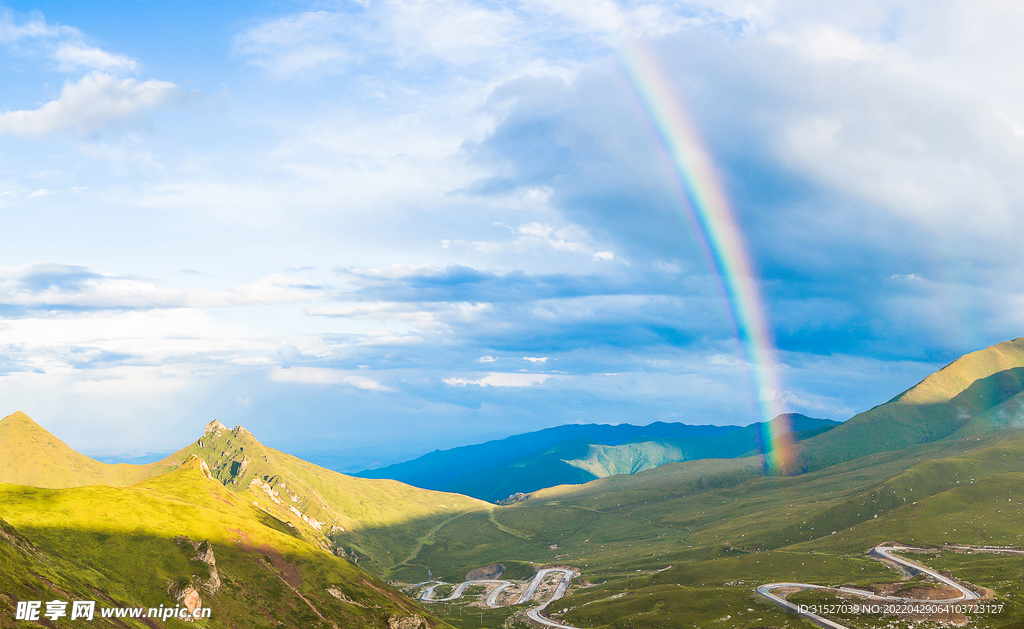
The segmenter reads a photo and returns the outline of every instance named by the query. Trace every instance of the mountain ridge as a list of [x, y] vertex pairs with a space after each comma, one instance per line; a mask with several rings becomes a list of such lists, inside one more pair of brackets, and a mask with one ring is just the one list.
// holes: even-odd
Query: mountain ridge
[[486, 503], [461, 495], [417, 488], [390, 479], [365, 479], [342, 475], [264, 445], [242, 426], [229, 429], [216, 419], [207, 424], [202, 437], [158, 462], [142, 465], [100, 463], [71, 449], [20, 410], [0, 421], [0, 482], [57, 490], [93, 486], [133, 487], [180, 469], [194, 457], [202, 460], [211, 479], [235, 493], [247, 494], [249, 502], [257, 502], [268, 516], [297, 531], [319, 547], [360, 562], [376, 574], [384, 574], [401, 561], [391, 555], [405, 557], [419, 542], [419, 538], [441, 521], [457, 513], [490, 507]]
[[443, 450], [436, 450], [411, 460], [379, 468], [357, 472], [356, 476], [367, 478], [389, 478], [432, 489], [438, 489], [459, 476], [510, 461], [518, 457], [550, 448], [564, 441], [583, 437], [595, 439], [608, 445], [619, 445], [645, 436], [656, 437], [674, 436], [681, 430], [695, 437], [719, 434], [737, 428], [732, 426], [694, 425], [665, 422], [655, 422], [642, 426], [627, 424], [568, 424], [510, 436], [505, 438]]
[[[417, 486], [459, 493], [492, 502], [562, 484], [581, 484], [614, 474], [631, 474], [668, 463], [696, 459], [739, 457], [760, 448], [764, 421], [744, 426], [721, 426], [657, 423], [645, 426], [623, 425], [586, 425], [570, 427], [585, 434], [561, 441], [541, 449], [510, 458], [488, 467], [474, 469], [462, 455], [486, 452], [511, 440], [524, 441], [541, 432], [547, 436], [564, 434], [547, 429], [482, 444], [438, 452], [401, 464], [373, 471], [380, 476], [397, 471], [403, 481]], [[798, 413], [788, 413], [772, 419], [778, 429], [792, 430], [798, 440], [807, 431], [831, 429], [840, 422], [807, 417]], [[447, 465], [463, 473], [440, 478], [432, 470], [436, 460], [449, 455]], [[613, 435], [601, 442], [602, 433]], [[426, 459], [428, 464], [418, 468]]]
[[978, 425], [984, 415], [1024, 391], [1024, 336], [964, 355], [888, 401], [856, 415], [835, 429], [807, 440], [800, 447], [803, 470], [812, 470], [875, 453], [897, 450], [950, 437], [973, 422], [977, 430], [986, 430], [985, 425]]

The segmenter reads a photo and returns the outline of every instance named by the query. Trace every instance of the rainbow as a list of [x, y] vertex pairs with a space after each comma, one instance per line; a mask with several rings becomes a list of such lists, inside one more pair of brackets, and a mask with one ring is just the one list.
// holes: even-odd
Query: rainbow
[[699, 136], [651, 54], [637, 42], [630, 42], [620, 47], [620, 59], [624, 72], [672, 164], [681, 199], [689, 200], [680, 206], [688, 206], [694, 214], [718, 273], [742, 350], [749, 365], [760, 418], [765, 422], [760, 438], [765, 465], [770, 472], [783, 472], [790, 469], [795, 457], [790, 421], [768, 422], [785, 411], [777, 401], [781, 388], [772, 335], [768, 326], [757, 280], [742, 234], [711, 160]]

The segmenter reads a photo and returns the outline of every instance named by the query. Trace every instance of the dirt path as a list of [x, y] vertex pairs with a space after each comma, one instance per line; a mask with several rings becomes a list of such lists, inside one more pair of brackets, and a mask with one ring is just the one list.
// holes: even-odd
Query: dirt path
[[404, 559], [401, 563], [395, 565], [392, 568], [399, 566], [405, 566], [414, 567], [409, 562], [415, 560], [425, 544], [433, 540], [433, 536], [446, 525], [456, 519], [470, 513], [476, 513], [475, 511], [455, 515], [443, 521], [428, 531], [423, 537], [419, 538], [418, 544], [408, 557]]

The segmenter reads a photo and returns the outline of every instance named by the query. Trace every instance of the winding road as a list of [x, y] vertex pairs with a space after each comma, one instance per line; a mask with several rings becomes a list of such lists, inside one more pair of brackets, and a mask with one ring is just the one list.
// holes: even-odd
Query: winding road
[[[957, 582], [922, 564], [891, 554], [895, 552], [912, 551], [925, 551], [930, 549], [905, 546], [876, 546], [869, 551], [868, 555], [880, 560], [893, 562], [912, 571], [924, 573], [957, 591], [957, 596], [945, 599], [917, 599], [876, 594], [872, 591], [846, 587], [834, 587], [792, 582], [782, 582], [765, 584], [756, 588], [757, 593], [784, 608], [807, 618], [819, 626], [829, 629], [850, 629], [849, 627], [823, 617], [786, 600], [785, 595], [775, 594], [773, 590], [783, 589], [800, 590], [824, 590], [835, 591], [876, 600], [897, 601], [905, 603], [952, 604], [981, 599], [980, 595]], [[947, 549], [1024, 555], [1024, 551], [989, 547], [979, 547], [946, 545]]]
[[[520, 604], [528, 602], [532, 599], [540, 585], [549, 574], [561, 573], [562, 577], [551, 597], [539, 606], [527, 610], [528, 617], [540, 624], [558, 629], [577, 629], [548, 619], [540, 614], [549, 604], [563, 596], [575, 574], [574, 570], [561, 568], [547, 568], [539, 571], [532, 580], [526, 591], [515, 604]], [[444, 602], [460, 598], [468, 587], [476, 585], [498, 584], [488, 594], [484, 603], [489, 607], [495, 608], [500, 607], [497, 603], [497, 598], [500, 592], [513, 585], [513, 582], [504, 580], [472, 580], [463, 582], [457, 585], [450, 596], [443, 598], [434, 598], [434, 589], [446, 583], [440, 582], [426, 582], [414, 585], [413, 587], [430, 584], [420, 595], [420, 600], [427, 603]]]
[[[877, 594], [869, 590], [843, 586], [835, 587], [793, 582], [780, 582], [764, 584], [756, 588], [756, 593], [788, 610], [800, 615], [826, 629], [852, 629], [847, 626], [804, 609], [786, 599], [785, 595], [802, 590], [824, 590], [843, 593], [873, 600], [942, 605], [981, 600], [981, 596], [958, 582], [923, 564], [892, 554], [897, 552], [927, 551], [931, 549], [899, 545], [893, 546], [879, 546], [870, 549], [868, 555], [880, 561], [891, 562], [913, 573], [924, 573], [957, 592], [956, 596], [944, 599], [923, 599]], [[561, 573], [562, 577], [551, 597], [540, 605], [527, 611], [528, 617], [538, 623], [556, 629], [577, 629], [571, 626], [558, 623], [543, 616], [542, 612], [554, 601], [563, 597], [575, 573], [572, 569], [558, 568], [547, 568], [539, 571], [531, 581], [527, 589], [515, 604], [522, 604], [530, 601], [546, 577], [553, 573]], [[420, 600], [427, 603], [450, 601], [460, 598], [470, 586], [493, 584], [497, 585], [486, 596], [485, 603], [488, 607], [498, 608], [497, 599], [502, 591], [513, 585], [512, 581], [492, 579], [466, 581], [457, 585], [451, 595], [444, 598], [434, 598], [434, 589], [446, 583], [435, 581], [423, 582], [412, 587], [429, 585], [420, 595]], [[968, 551], [1024, 555], [1024, 550], [956, 545], [946, 545], [945, 549]], [[781, 589], [790, 590], [784, 593], [774, 593]]]

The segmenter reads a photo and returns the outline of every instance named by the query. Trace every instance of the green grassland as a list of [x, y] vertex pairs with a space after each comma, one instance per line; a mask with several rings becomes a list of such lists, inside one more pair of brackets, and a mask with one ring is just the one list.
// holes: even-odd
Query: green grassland
[[[230, 430], [213, 421], [202, 438], [159, 462], [147, 465], [105, 464], [80, 455], [19, 411], [0, 421], [0, 482], [46, 488], [71, 488], [95, 485], [125, 487], [173, 470], [193, 454], [206, 461], [213, 477], [228, 491], [258, 503], [261, 510], [327, 551], [338, 549], [372, 573], [383, 576], [407, 559], [438, 524], [463, 513], [492, 507], [486, 503], [466, 496], [416, 488], [396, 481], [356, 478], [328, 470], [263, 445], [243, 427]], [[260, 487], [276, 493], [273, 497]]]
[[[43, 578], [36, 577], [33, 562], [47, 564], [56, 576], [45, 578], [70, 595], [84, 599], [102, 599], [99, 605], [155, 607], [177, 603], [168, 593], [169, 584], [201, 584], [211, 576], [208, 564], [193, 559], [192, 547], [181, 544], [182, 535], [196, 541], [210, 540], [222, 584], [214, 595], [199, 586], [204, 606], [212, 607], [212, 618], [191, 626], [224, 627], [387, 627], [388, 619], [418, 616], [434, 627], [445, 626], [416, 604], [356, 566], [321, 549], [302, 534], [280, 521], [271, 527], [268, 515], [206, 474], [195, 457], [176, 470], [126, 488], [96, 486], [55, 490], [14, 485], [0, 485], [0, 504], [4, 520], [39, 552], [13, 557], [18, 549], [12, 544], [0, 545], [0, 550], [18, 560], [3, 568], [7, 607], [36, 590], [44, 598]], [[1, 624], [14, 614], [2, 614]], [[168, 626], [185, 625], [170, 620]]]
[[[576, 487], [564, 487], [541, 492], [523, 503], [457, 519], [436, 532], [434, 544], [423, 549], [421, 561], [446, 580], [459, 581], [471, 567], [514, 557], [536, 565], [571, 565], [580, 569], [589, 587], [574, 587], [566, 599], [556, 605], [568, 623], [580, 627], [702, 627], [811, 626], [756, 598], [752, 588], [771, 581], [795, 581], [828, 585], [852, 583], [866, 587], [874, 583], [898, 580], [901, 574], [863, 555], [870, 547], [888, 540], [935, 547], [944, 543], [1024, 545], [1024, 433], [1005, 429], [983, 436], [925, 444], [898, 452], [885, 452], [796, 477], [744, 477], [731, 467], [732, 482], [705, 485], [686, 463]], [[1007, 578], [980, 578], [980, 566], [956, 575], [959, 566], [951, 566], [955, 576], [994, 589], [1007, 605], [1002, 615], [975, 619], [979, 626], [998, 627], [1024, 618], [1024, 611], [1013, 602], [1017, 587], [1007, 588]], [[1009, 576], [1024, 573], [1024, 557], [986, 557], [974, 559], [978, 566], [999, 564]], [[411, 580], [422, 576], [410, 569], [404, 576]], [[728, 476], [714, 466], [720, 480]]]

